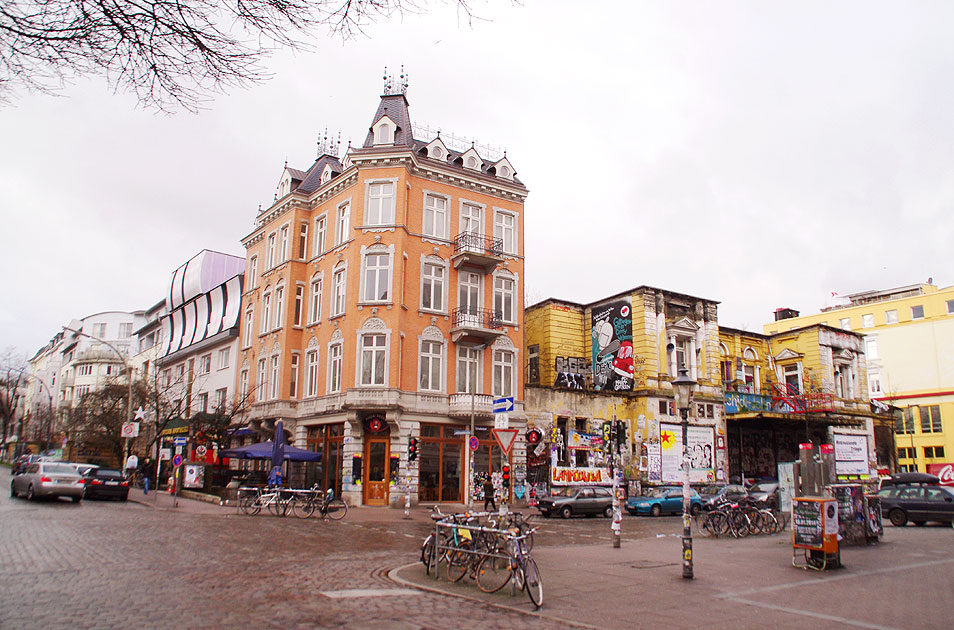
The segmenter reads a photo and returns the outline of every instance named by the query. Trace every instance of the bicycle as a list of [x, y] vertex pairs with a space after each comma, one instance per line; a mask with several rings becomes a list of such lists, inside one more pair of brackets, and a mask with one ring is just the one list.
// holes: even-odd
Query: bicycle
[[[240, 492], [245, 491], [239, 499], [239, 507], [243, 514], [250, 515], [257, 515], [262, 509], [266, 509], [272, 514], [276, 516], [285, 516], [293, 500], [282, 496], [281, 490], [276, 489], [264, 493], [261, 488], [239, 488]], [[248, 490], [254, 490], [254, 493], [249, 493]]]
[[482, 591], [490, 593], [498, 591], [511, 581], [515, 590], [525, 590], [531, 602], [537, 608], [541, 608], [543, 601], [543, 584], [539, 571], [527, 548], [527, 540], [537, 528], [533, 528], [526, 533], [518, 534], [516, 529], [511, 530], [507, 537], [508, 551], [504, 557], [497, 553], [484, 556], [477, 567], [477, 582]]
[[305, 495], [292, 497], [291, 504], [293, 514], [300, 518], [308, 518], [317, 513], [322, 519], [329, 518], [333, 520], [341, 520], [347, 513], [348, 507], [346, 502], [340, 498], [335, 498], [333, 489], [329, 488], [323, 493], [318, 489], [318, 485], [316, 484], [309, 490], [298, 495]]

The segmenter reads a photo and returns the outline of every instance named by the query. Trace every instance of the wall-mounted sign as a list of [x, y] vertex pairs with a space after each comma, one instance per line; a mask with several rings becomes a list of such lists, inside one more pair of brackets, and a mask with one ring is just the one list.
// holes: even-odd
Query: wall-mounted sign
[[864, 435], [854, 435], [835, 433], [834, 438], [835, 473], [839, 476], [858, 476], [865, 477], [869, 476], [868, 447], [868, 438]]
[[563, 467], [558, 466], [556, 467], [551, 467], [551, 475], [550, 480], [552, 485], [562, 486], [573, 485], [609, 485], [613, 482], [608, 469], [597, 467], [583, 467], [579, 468]]

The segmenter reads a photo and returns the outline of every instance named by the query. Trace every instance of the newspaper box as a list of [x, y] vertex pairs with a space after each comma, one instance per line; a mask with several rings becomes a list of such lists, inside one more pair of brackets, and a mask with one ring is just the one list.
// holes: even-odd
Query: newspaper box
[[795, 567], [822, 571], [831, 568], [840, 567], [840, 560], [838, 538], [838, 509], [836, 499], [829, 497], [793, 497], [793, 516], [792, 520], [793, 554], [792, 562]]

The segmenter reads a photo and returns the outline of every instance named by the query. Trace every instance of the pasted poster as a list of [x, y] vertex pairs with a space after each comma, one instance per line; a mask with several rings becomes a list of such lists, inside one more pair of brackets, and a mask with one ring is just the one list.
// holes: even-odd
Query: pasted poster
[[795, 499], [794, 504], [792, 526], [794, 546], [821, 549], [823, 541], [822, 502], [818, 501]]
[[632, 313], [630, 299], [609, 302], [593, 309], [592, 314], [592, 366], [594, 381], [593, 386], [595, 390], [618, 391], [631, 390], [633, 386], [634, 368]]
[[869, 476], [868, 445], [867, 435], [852, 435], [835, 433], [834, 438], [835, 471], [837, 476], [856, 476], [865, 477]]
[[[713, 427], [688, 426], [688, 450], [690, 465], [689, 474], [690, 482], [694, 483], [715, 481], [715, 474], [713, 461], [714, 431]], [[683, 479], [681, 468], [683, 456], [682, 437], [682, 425], [661, 423], [660, 428], [661, 469], [662, 481], [666, 483], [681, 483]]]
[[658, 482], [662, 481], [662, 468], [660, 452], [660, 445], [657, 443], [644, 443], [646, 449], [648, 481], [653, 482]]

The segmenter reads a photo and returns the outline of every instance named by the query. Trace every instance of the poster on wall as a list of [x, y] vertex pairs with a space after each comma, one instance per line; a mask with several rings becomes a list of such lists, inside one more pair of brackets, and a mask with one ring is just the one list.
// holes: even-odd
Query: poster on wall
[[592, 368], [594, 381], [593, 386], [595, 390], [618, 391], [631, 390], [633, 386], [634, 364], [631, 302], [628, 298], [601, 305], [592, 311]]
[[647, 455], [647, 464], [648, 480], [651, 482], [658, 482], [662, 481], [662, 474], [660, 450], [660, 445], [655, 443], [645, 444]]
[[868, 440], [866, 435], [852, 435], [835, 433], [834, 438], [835, 472], [837, 476], [856, 476], [867, 477], [869, 473], [868, 450]]
[[[691, 483], [708, 482], [714, 481], [715, 477], [713, 456], [714, 436], [714, 429], [710, 427], [688, 426], [688, 449], [690, 461], [689, 477]], [[681, 469], [683, 455], [682, 436], [682, 425], [660, 423], [661, 476], [664, 483], [681, 483], [683, 477]]]

